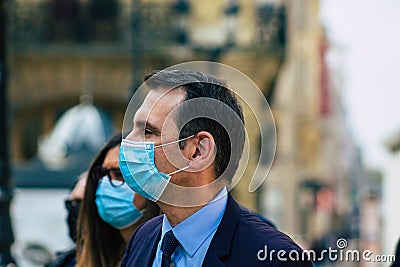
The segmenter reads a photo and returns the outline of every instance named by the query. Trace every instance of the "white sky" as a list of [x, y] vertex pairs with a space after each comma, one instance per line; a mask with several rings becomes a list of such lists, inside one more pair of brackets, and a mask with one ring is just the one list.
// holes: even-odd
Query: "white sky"
[[349, 116], [348, 121], [354, 136], [356, 140], [361, 146], [365, 163], [371, 167], [379, 168], [384, 166], [387, 155], [383, 142], [400, 129], [400, 0], [321, 0], [320, 7], [321, 19], [327, 30], [327, 34], [333, 45], [337, 44], [345, 49], [342, 62], [344, 77], [344, 94], [346, 109]]

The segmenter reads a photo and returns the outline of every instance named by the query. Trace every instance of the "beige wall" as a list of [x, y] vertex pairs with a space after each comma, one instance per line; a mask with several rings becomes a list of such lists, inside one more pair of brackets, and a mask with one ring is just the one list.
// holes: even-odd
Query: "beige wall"
[[274, 219], [281, 229], [299, 240], [301, 231], [299, 203], [299, 185], [302, 180], [311, 177], [317, 177], [321, 174], [319, 158], [321, 137], [318, 122], [318, 104], [320, 68], [320, 58], [321, 26], [318, 20], [318, 0], [294, 0], [286, 2], [288, 17], [287, 48], [285, 62], [280, 72], [277, 87], [276, 101], [273, 105], [273, 109], [276, 115], [276, 122], [278, 135], [277, 154], [271, 172], [267, 181], [264, 185], [265, 194], [262, 198], [265, 202], [262, 211]]
[[384, 173], [383, 196], [383, 216], [382, 214], [384, 227], [383, 238], [383, 253], [389, 255], [393, 254], [400, 237], [400, 214], [398, 211], [398, 205], [400, 202], [400, 195], [398, 190], [400, 187], [400, 179], [399, 181], [400, 173], [400, 134], [396, 134], [386, 143], [387, 147], [390, 152], [390, 156], [386, 163]]
[[[49, 133], [59, 113], [79, 103], [81, 94], [92, 94], [94, 98], [94, 104], [107, 109], [114, 118], [118, 118], [117, 122], [122, 120], [127, 98], [130, 90], [131, 64], [129, 54], [116, 56], [105, 53], [97, 54], [82, 57], [79, 53], [73, 54], [58, 51], [48, 52], [17, 53], [11, 54], [9, 61], [10, 72], [9, 83], [11, 106], [13, 116], [12, 131], [12, 154], [15, 161], [24, 157], [23, 148], [25, 140], [32, 135]], [[35, 121], [38, 128], [32, 133], [27, 125], [31, 121]], [[115, 127], [120, 128], [121, 123], [116, 123]], [[35, 137], [29, 142], [36, 142]]]

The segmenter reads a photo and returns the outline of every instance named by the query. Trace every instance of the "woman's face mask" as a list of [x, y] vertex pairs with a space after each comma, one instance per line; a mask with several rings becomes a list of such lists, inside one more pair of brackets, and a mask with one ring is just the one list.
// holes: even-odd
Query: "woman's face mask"
[[122, 229], [130, 226], [137, 222], [143, 215], [143, 212], [139, 210], [135, 207], [133, 203], [134, 193], [126, 183], [119, 186], [114, 186], [111, 184], [109, 179], [105, 175], [99, 182], [96, 192], [96, 203], [99, 215], [101, 219], [109, 224], [115, 228]]

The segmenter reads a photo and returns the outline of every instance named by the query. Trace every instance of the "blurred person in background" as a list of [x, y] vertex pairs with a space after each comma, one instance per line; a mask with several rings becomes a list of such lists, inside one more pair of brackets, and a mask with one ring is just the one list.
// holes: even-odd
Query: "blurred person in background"
[[67, 216], [67, 221], [70, 239], [71, 238], [75, 244], [76, 240], [77, 225], [79, 214], [79, 210], [83, 199], [87, 181], [88, 171], [86, 171], [80, 175], [78, 181], [71, 192], [70, 196], [65, 200], [65, 207], [68, 213]]
[[[74, 186], [69, 196], [64, 200], [65, 207], [67, 211], [67, 216], [66, 220], [68, 227], [69, 235], [75, 244], [76, 240], [77, 225], [78, 219], [80, 206], [83, 199], [87, 180], [88, 172], [86, 171], [80, 175], [77, 182]], [[56, 252], [56, 258], [50, 263], [45, 265], [45, 267], [64, 267], [75, 266], [76, 262], [76, 252], [75, 247], [65, 251]]]
[[[122, 177], [119, 167], [118, 157], [122, 138], [122, 134], [120, 133], [112, 137], [95, 158], [89, 169], [87, 179], [83, 200], [79, 212], [79, 218], [77, 227], [76, 258], [76, 266], [93, 267], [108, 267], [119, 266], [125, 247], [131, 236], [140, 224], [159, 214], [159, 209], [157, 205], [136, 194], [127, 186]], [[64, 265], [67, 266], [74, 266], [75, 262], [70, 263], [74, 265]]]

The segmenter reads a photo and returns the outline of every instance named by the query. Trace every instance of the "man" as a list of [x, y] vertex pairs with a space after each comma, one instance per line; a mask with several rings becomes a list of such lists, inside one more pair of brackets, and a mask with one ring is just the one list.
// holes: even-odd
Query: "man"
[[226, 189], [230, 183], [237, 168], [243, 150], [245, 133], [242, 109], [233, 93], [229, 90], [224, 82], [204, 73], [188, 71], [163, 71], [147, 76], [145, 84], [150, 90], [134, 117], [132, 131], [121, 145], [120, 158], [120, 167], [126, 183], [137, 193], [157, 202], [164, 214], [142, 225], [132, 237], [124, 255], [121, 266], [285, 266], [313, 266], [310, 262], [301, 259], [302, 250], [290, 238], [259, 219], [255, 215], [240, 207]]

